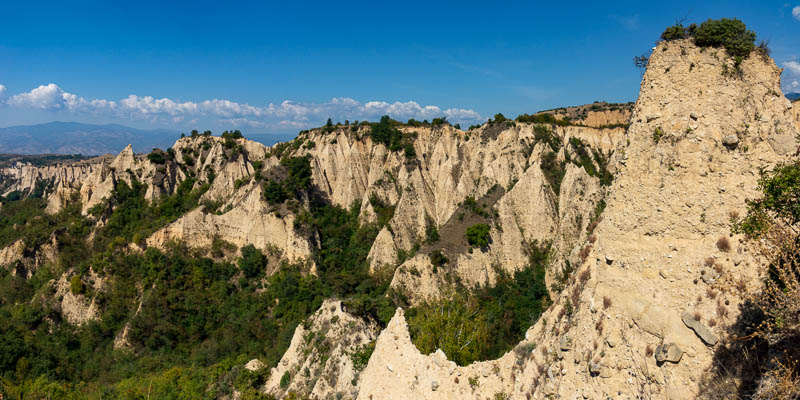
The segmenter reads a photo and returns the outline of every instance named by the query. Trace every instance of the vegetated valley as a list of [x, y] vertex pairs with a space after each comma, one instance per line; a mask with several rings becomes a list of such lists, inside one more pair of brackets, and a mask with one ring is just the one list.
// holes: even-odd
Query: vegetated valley
[[636, 60], [646, 71], [637, 103], [596, 103], [506, 118], [502, 113], [465, 131], [440, 117], [430, 121], [333, 121], [270, 147], [246, 139], [239, 131], [187, 133], [169, 149], [135, 155], [130, 147], [113, 157], [3, 156], [0, 165], [0, 388], [1, 398], [213, 398], [234, 399], [305, 398], [549, 398], [560, 396], [715, 397], [792, 398], [798, 394], [798, 243], [800, 167], [796, 157], [800, 110], [780, 94], [777, 67], [741, 21], [725, 19], [666, 29], [653, 53]]

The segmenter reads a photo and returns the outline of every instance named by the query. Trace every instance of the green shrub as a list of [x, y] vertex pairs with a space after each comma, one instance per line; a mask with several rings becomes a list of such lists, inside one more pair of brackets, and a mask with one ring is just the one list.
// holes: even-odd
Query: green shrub
[[395, 207], [388, 204], [377, 196], [375, 193], [372, 193], [369, 198], [369, 202], [377, 216], [377, 222], [379, 227], [382, 227], [388, 224], [388, 223], [394, 215]]
[[462, 366], [482, 358], [486, 351], [491, 336], [485, 314], [481, 313], [477, 301], [456, 293], [440, 303], [426, 304], [409, 313], [409, 328], [413, 342], [423, 354], [429, 354], [440, 348], [451, 360]]
[[554, 115], [550, 113], [540, 113], [535, 115], [523, 114], [520, 115], [515, 119], [519, 122], [525, 123], [544, 124], [551, 125], [566, 126], [573, 125], [569, 120], [563, 119], [556, 119]]
[[399, 143], [402, 138], [402, 133], [394, 127], [398, 124], [387, 115], [383, 115], [378, 123], [372, 124], [370, 135], [373, 141], [384, 144], [388, 147], [391, 147], [396, 144]]
[[534, 242], [527, 247], [528, 265], [511, 276], [501, 272], [494, 286], [480, 288], [470, 291], [465, 289], [456, 291], [452, 296], [445, 296], [446, 300], [408, 309], [407, 315], [412, 341], [424, 355], [441, 348], [450, 359], [460, 365], [467, 365], [475, 361], [498, 358], [510, 350], [522, 340], [528, 328], [536, 322], [550, 301], [545, 281], [545, 270], [549, 262], [550, 244]]
[[571, 158], [569, 161], [578, 166], [583, 168], [589, 176], [599, 178], [601, 185], [609, 186], [613, 179], [613, 175], [608, 171], [607, 166], [608, 162], [605, 155], [598, 151], [590, 148], [584, 141], [575, 137], [571, 137], [569, 142], [577, 158]]
[[224, 139], [231, 139], [235, 140], [238, 139], [242, 139], [243, 137], [242, 133], [238, 130], [230, 131], [225, 130], [220, 136]]
[[268, 202], [270, 204], [274, 205], [281, 204], [289, 198], [289, 194], [285, 190], [283, 185], [279, 182], [268, 180], [263, 183], [263, 189], [264, 197]]
[[[709, 19], [698, 26], [692, 23], [689, 27], [684, 27], [680, 24], [668, 27], [661, 35], [661, 39], [667, 41], [692, 37], [696, 45], [700, 47], [720, 47], [725, 48], [728, 54], [735, 59], [735, 63], [737, 70], [743, 59], [748, 57], [756, 47], [755, 43], [756, 35], [753, 31], [748, 30], [745, 24], [737, 19], [722, 18], [718, 20]], [[769, 54], [765, 44], [765, 53]]]
[[434, 126], [439, 126], [447, 124], [449, 124], [446, 117], [441, 117], [439, 118], [433, 118], [431, 122], [431, 125]]
[[747, 30], [745, 24], [741, 21], [737, 19], [731, 19], [723, 18], [719, 20], [708, 20], [700, 25], [694, 33], [694, 39], [696, 44], [701, 47], [724, 47], [730, 56], [744, 58], [748, 57], [751, 52], [755, 47], [756, 34], [752, 31]]
[[655, 144], [659, 143], [661, 139], [665, 134], [664, 130], [660, 127], [656, 127], [653, 131], [652, 136], [652, 138]]
[[540, 164], [543, 173], [557, 198], [560, 192], [560, 186], [565, 175], [566, 170], [565, 165], [566, 165], [565, 161], [558, 162], [556, 153], [551, 151], [543, 154]]
[[350, 357], [353, 363], [354, 370], [358, 372], [363, 370], [368, 364], [370, 358], [374, 351], [375, 347], [375, 342], [371, 342], [359, 347]]
[[733, 225], [734, 232], [746, 234], [753, 237], [759, 237], [767, 232], [769, 227], [777, 222], [789, 226], [796, 226], [800, 221], [800, 170], [800, 162], [785, 164], [780, 164], [770, 171], [762, 171], [758, 186], [763, 194], [761, 199], [747, 201], [747, 215]]
[[488, 212], [484, 210], [483, 206], [476, 201], [473, 196], [467, 196], [463, 203], [463, 207], [475, 214], [484, 218], [489, 218], [490, 216]]
[[154, 150], [153, 152], [149, 153], [147, 157], [150, 162], [161, 165], [166, 163], [166, 159], [164, 155], [164, 153], [159, 150]]
[[[757, 374], [745, 375], [746, 379], [731, 386], [730, 392], [755, 393], [753, 398], [796, 399], [799, 394], [797, 361], [800, 357], [800, 297], [800, 201], [800, 160], [785, 164], [779, 164], [770, 170], [762, 171], [758, 186], [761, 192], [761, 198], [747, 201], [747, 213], [740, 221], [734, 214], [732, 228], [734, 232], [743, 233], [747, 248], [759, 261], [758, 273], [762, 277], [754, 282], [743, 279], [736, 286], [736, 293], [744, 297], [745, 302], [736, 323], [728, 326], [725, 333], [730, 339], [722, 342], [724, 353], [739, 357], [724, 357], [708, 379], [714, 382], [731, 377], [731, 371], [761, 371]], [[718, 310], [727, 314], [727, 309], [719, 303]], [[753, 290], [752, 283], [759, 284], [758, 290]], [[740, 357], [743, 353], [750, 357]]]
[[384, 144], [390, 151], [397, 152], [402, 151], [405, 157], [410, 160], [416, 158], [416, 153], [412, 143], [416, 138], [416, 134], [404, 134], [395, 127], [401, 124], [400, 122], [393, 120], [387, 115], [381, 117], [380, 122], [371, 124], [370, 137], [374, 142]]
[[439, 234], [438, 229], [434, 220], [426, 213], [425, 218], [426, 227], [425, 240], [426, 243], [432, 243], [438, 241], [440, 238]]
[[543, 142], [547, 143], [550, 148], [553, 152], [558, 152], [562, 145], [561, 139], [555, 134], [551, 128], [545, 125], [538, 124], [534, 126], [534, 140], [537, 142]]
[[311, 181], [312, 173], [309, 158], [310, 157], [305, 156], [301, 157], [295, 157], [283, 158], [280, 164], [288, 169], [288, 177], [286, 181], [288, 191], [295, 192], [295, 193], [307, 190], [311, 188]]
[[241, 248], [241, 257], [238, 262], [239, 267], [243, 272], [246, 278], [251, 279], [260, 275], [265, 271], [267, 260], [263, 253], [252, 245], [251, 243]]
[[677, 24], [667, 28], [660, 36], [661, 40], [668, 41], [683, 39], [689, 36], [689, 29], [682, 26], [682, 24]]
[[480, 223], [471, 226], [467, 228], [466, 233], [466, 237], [469, 244], [473, 247], [483, 248], [488, 247], [490, 238], [490, 229], [489, 225]]
[[75, 275], [71, 277], [70, 282], [70, 290], [73, 295], [79, 295], [85, 293], [85, 286], [80, 276], [76, 275]]
[[439, 267], [442, 267], [450, 261], [445, 254], [440, 250], [433, 250], [429, 255], [430, 262], [434, 266], [434, 270]]
[[286, 371], [282, 377], [281, 378], [280, 383], [280, 387], [284, 389], [288, 387], [291, 381], [291, 377], [289, 371]]

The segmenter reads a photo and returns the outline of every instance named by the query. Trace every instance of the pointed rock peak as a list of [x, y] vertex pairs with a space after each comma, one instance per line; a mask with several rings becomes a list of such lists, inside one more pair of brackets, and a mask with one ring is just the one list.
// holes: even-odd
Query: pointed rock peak
[[125, 169], [132, 168], [134, 163], [134, 153], [130, 144], [129, 144], [116, 156], [111, 165], [113, 167], [120, 171], [124, 171]]
[[120, 159], [129, 157], [133, 157], [134, 153], [132, 149], [132, 145], [128, 144], [117, 156], [115, 159]]
[[387, 326], [387, 330], [390, 327], [395, 327], [399, 326], [404, 327], [406, 326], [406, 320], [404, 316], [404, 310], [400, 307], [398, 307], [394, 315]]

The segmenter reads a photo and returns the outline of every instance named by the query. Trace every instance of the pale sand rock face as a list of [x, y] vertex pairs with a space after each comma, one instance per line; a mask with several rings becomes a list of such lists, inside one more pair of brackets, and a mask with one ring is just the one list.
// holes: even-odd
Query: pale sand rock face
[[22, 260], [25, 247], [24, 241], [19, 240], [4, 248], [0, 249], [0, 265], [6, 268], [10, 267], [18, 261]]
[[391, 266], [395, 264], [397, 260], [397, 251], [392, 236], [387, 227], [383, 227], [378, 234], [368, 254], [367, 258], [371, 260], [370, 267], [370, 273], [373, 274], [376, 272], [376, 268], [379, 269], [387, 265]]
[[21, 274], [26, 278], [30, 278], [39, 266], [48, 261], [55, 259], [58, 253], [58, 244], [54, 236], [49, 241], [43, 244], [31, 254], [26, 254], [25, 244], [23, 240], [18, 240], [0, 250], [0, 268], [11, 269], [12, 277]]
[[[573, 122], [590, 127], [599, 127], [629, 123], [631, 112], [628, 108], [622, 108], [615, 110], [586, 111], [586, 118], [574, 119]], [[558, 119], [562, 119], [567, 115], [562, 112], [558, 112], [553, 115]]]
[[[65, 272], [54, 284], [55, 290], [54, 299], [60, 299], [60, 313], [68, 323], [76, 325], [81, 325], [88, 321], [97, 319], [100, 313], [100, 310], [95, 297], [89, 298], [85, 295], [81, 294], [72, 294], [70, 287], [69, 274]], [[98, 287], [101, 287], [103, 283], [96, 275], [92, 275]]]
[[148, 246], [162, 247], [171, 241], [182, 241], [191, 247], [204, 248], [210, 246], [215, 237], [225, 240], [238, 248], [251, 244], [264, 251], [273, 246], [283, 251], [282, 257], [292, 262], [303, 262], [310, 258], [312, 249], [310, 243], [294, 231], [294, 214], [280, 217], [270, 211], [268, 206], [262, 198], [261, 186], [250, 185], [241, 189], [239, 195], [244, 196], [234, 202], [232, 209], [220, 215], [203, 213], [202, 207], [189, 212], [173, 223], [156, 232], [146, 240]]
[[[368, 128], [361, 128], [356, 134], [344, 128], [329, 134], [313, 131], [304, 136], [315, 143], [314, 149], [300, 152], [311, 154], [315, 182], [335, 203], [346, 207], [356, 200], [361, 199], [362, 218], [369, 221], [374, 220], [374, 213], [368, 199], [373, 194], [388, 204], [396, 206], [394, 219], [390, 220], [392, 243], [381, 239], [373, 247], [371, 261], [372, 269], [389, 261], [388, 254], [399, 249], [409, 251], [415, 242], [424, 238], [427, 214], [438, 227], [451, 218], [461, 202], [468, 196], [482, 197], [494, 184], [507, 188], [513, 180], [521, 178], [530, 164], [539, 162], [537, 158], [527, 158], [533, 138], [533, 127], [530, 123], [504, 127], [485, 127], [469, 132], [458, 131], [449, 126], [437, 128], [423, 127], [401, 129], [407, 132], [418, 132], [418, 138], [413, 142], [418, 156], [414, 162], [406, 163], [403, 155], [397, 152], [388, 152], [384, 146], [374, 145], [368, 137]], [[574, 136], [587, 141], [591, 146], [607, 151], [614, 147], [624, 133], [622, 129], [597, 129], [582, 127], [558, 127], [557, 132], [565, 141]], [[356, 140], [356, 135], [364, 136], [363, 140]]]
[[[227, 157], [223, 139], [216, 137], [180, 138], [173, 147], [176, 160], [185, 164], [190, 156], [194, 161], [193, 166], [186, 169], [199, 177], [198, 185], [208, 181], [212, 172], [215, 177], [211, 186], [200, 200], [221, 201], [223, 210], [230, 210], [221, 215], [205, 214], [198, 207], [170, 225], [155, 233], [146, 241], [149, 246], [163, 247], [168, 241], [179, 240], [192, 247], [206, 247], [216, 236], [239, 247], [250, 243], [263, 250], [277, 247], [290, 262], [303, 262], [310, 258], [312, 245], [308, 240], [295, 233], [293, 228], [294, 216], [290, 215], [281, 218], [270, 211], [266, 203], [261, 200], [261, 186], [249, 182], [237, 190], [236, 182], [255, 174], [252, 162], [262, 160], [265, 170], [277, 165], [277, 158], [266, 158], [267, 148], [261, 144], [241, 139], [234, 141], [246, 150], [246, 155], [239, 154], [231, 159]], [[74, 193], [79, 193], [84, 215], [92, 207], [110, 198], [117, 182], [122, 180], [130, 184], [134, 178], [146, 185], [145, 200], [152, 201], [162, 196], [172, 194], [187, 177], [187, 172], [173, 164], [156, 165], [143, 156], [135, 156], [129, 146], [113, 159], [99, 159], [94, 163], [88, 162], [42, 168], [26, 166], [5, 170], [1, 172], [17, 182], [8, 190], [30, 191], [40, 182], [52, 182], [53, 191], [48, 195], [48, 212], [59, 212]], [[15, 249], [6, 249], [3, 254], [9, 257]]]
[[[360, 398], [486, 398], [502, 392], [516, 398], [559, 396], [565, 398], [635, 397], [644, 394], [669, 398], [694, 398], [706, 370], [711, 366], [713, 351], [680, 319], [683, 312], [700, 312], [703, 325], [715, 320], [714, 334], [724, 335], [723, 327], [736, 321], [741, 297], [730, 284], [742, 278], [751, 288], [757, 284], [758, 262], [737, 237], [728, 238], [733, 244], [730, 254], [717, 249], [716, 239], [729, 236], [729, 211], [744, 212], [745, 199], [757, 197], [758, 167], [768, 167], [788, 156], [798, 146], [793, 140], [798, 130], [788, 101], [780, 95], [778, 67], [755, 56], [744, 61], [742, 78], [726, 78], [721, 73], [724, 53], [710, 49], [701, 51], [686, 41], [662, 44], [653, 52], [627, 136], [631, 143], [622, 142], [615, 156], [618, 172], [586, 263], [578, 268], [574, 278], [538, 323], [529, 329], [525, 343], [537, 344], [533, 351], [523, 347], [487, 364], [497, 365], [496, 373], [480, 374], [473, 392], [463, 378], [476, 374], [487, 362], [461, 368], [438, 367], [440, 355], [422, 356], [410, 342], [401, 311], [379, 337], [377, 347], [363, 378]], [[684, 353], [678, 364], [657, 365], [653, 356], [645, 357], [647, 347], [654, 349], [661, 343], [675, 343]], [[740, 144], [735, 150], [724, 147], [721, 138], [736, 133]], [[702, 265], [708, 256], [721, 265], [721, 276]], [[665, 134], [657, 144], [653, 140], [653, 131], [659, 126]], [[561, 312], [568, 300], [575, 311], [570, 317]], [[719, 315], [720, 304], [728, 315]]]
[[[470, 287], [495, 283], [498, 268], [509, 273], [524, 268], [528, 262], [527, 250], [529, 245], [537, 242], [540, 247], [549, 242], [554, 250], [552, 261], [557, 267], [565, 260], [576, 243], [585, 239], [587, 227], [594, 215], [595, 206], [605, 197], [605, 188], [601, 187], [597, 178], [590, 177], [583, 169], [568, 162], [559, 195], [553, 192], [540, 167], [540, 161], [546, 145], [540, 142], [533, 147], [526, 165], [521, 166], [522, 173], [511, 189], [500, 198], [496, 205], [499, 223], [491, 226], [492, 243], [486, 253], [475, 248], [470, 254], [466, 252], [453, 256], [451, 262], [460, 281]], [[412, 304], [435, 299], [448, 285], [445, 278], [447, 272], [441, 268], [435, 273], [426, 255], [419, 255], [398, 266], [391, 284], [392, 288], [406, 294]], [[557, 131], [565, 143], [572, 137], [582, 138], [602, 149], [604, 135], [590, 136], [589, 131], [573, 129]], [[371, 254], [373, 262], [386, 263], [389, 258], [385, 237], [373, 245]], [[558, 267], [548, 272], [548, 280], [551, 273], [558, 273]], [[562, 147], [560, 156], [563, 160], [566, 147]], [[409, 220], [396, 215], [394, 219]]]
[[[296, 328], [290, 346], [277, 366], [270, 371], [270, 375], [263, 390], [280, 398], [290, 392], [317, 399], [340, 398], [356, 398], [360, 389], [360, 372], [354, 368], [351, 355], [376, 339], [377, 333], [377, 325], [353, 316], [345, 311], [340, 301], [326, 300], [317, 312]], [[286, 387], [281, 388], [281, 379], [288, 373], [290, 382]]]

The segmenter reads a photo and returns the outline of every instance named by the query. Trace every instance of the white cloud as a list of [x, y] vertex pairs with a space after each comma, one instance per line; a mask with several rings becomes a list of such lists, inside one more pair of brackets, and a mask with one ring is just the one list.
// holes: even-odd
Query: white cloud
[[201, 102], [182, 102], [167, 98], [158, 99], [151, 96], [130, 95], [117, 101], [104, 99], [87, 99], [65, 91], [55, 84], [51, 83], [36, 88], [28, 92], [15, 95], [8, 99], [7, 104], [14, 107], [88, 114], [113, 119], [135, 119], [168, 125], [179, 124], [195, 124], [199, 121], [225, 126], [259, 128], [305, 128], [321, 125], [329, 117], [336, 121], [353, 120], [376, 120], [381, 116], [387, 114], [396, 119], [403, 120], [411, 118], [422, 120], [445, 116], [452, 122], [471, 123], [482, 121], [482, 117], [474, 110], [454, 108], [444, 109], [434, 105], [421, 105], [414, 101], [400, 102], [371, 101], [364, 103], [350, 98], [338, 97], [322, 103], [303, 103], [286, 100], [278, 104], [271, 103], [265, 106], [258, 106], [221, 99], [206, 100]]
[[783, 65], [786, 71], [793, 75], [796, 75], [800, 76], [800, 62], [794, 61], [787, 61], [783, 63]]
[[800, 87], [800, 83], [797, 82], [800, 81], [800, 62], [792, 60], [781, 63], [784, 68], [782, 76], [782, 90], [786, 93], [799, 91]]
[[4, 85], [0, 84], [0, 98], [3, 97], [6, 90], [6, 87]]
[[8, 101], [9, 104], [16, 106], [29, 107], [41, 109], [59, 109], [64, 107], [67, 99], [74, 101], [71, 94], [65, 92], [53, 82], [47, 85], [42, 85], [26, 93], [21, 93], [11, 97]]
[[800, 4], [792, 9], [792, 14], [795, 19], [799, 21], [800, 21]]

